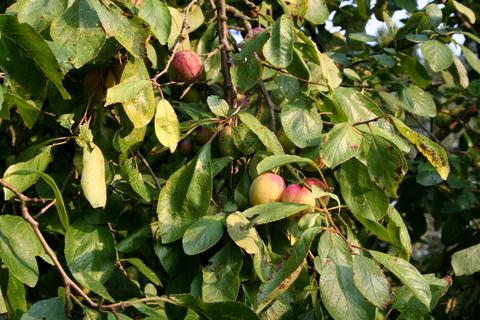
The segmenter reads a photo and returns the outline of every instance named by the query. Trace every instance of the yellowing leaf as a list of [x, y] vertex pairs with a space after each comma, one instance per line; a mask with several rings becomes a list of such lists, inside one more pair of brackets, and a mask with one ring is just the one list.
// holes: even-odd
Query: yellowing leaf
[[99, 147], [92, 143], [90, 143], [90, 147], [83, 148], [83, 167], [81, 181], [82, 189], [87, 199], [93, 208], [105, 207], [107, 195], [106, 195], [105, 172], [105, 164], [103, 155]]
[[448, 160], [447, 155], [444, 149], [437, 144], [426, 137], [416, 132], [408, 127], [402, 122], [396, 118], [392, 118], [395, 125], [398, 131], [406, 138], [416, 146], [418, 150], [422, 153], [438, 172], [442, 179], [446, 180], [450, 172], [450, 168]]
[[172, 153], [176, 150], [178, 143], [180, 139], [180, 135], [179, 122], [176, 114], [173, 108], [167, 100], [163, 99], [158, 102], [156, 110], [155, 119], [155, 132], [158, 139], [161, 144], [169, 148]]

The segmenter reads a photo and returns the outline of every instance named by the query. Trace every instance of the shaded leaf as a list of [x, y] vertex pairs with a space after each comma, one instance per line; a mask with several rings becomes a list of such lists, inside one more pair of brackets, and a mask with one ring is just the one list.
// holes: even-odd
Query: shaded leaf
[[17, 106], [19, 112], [22, 119], [27, 127], [31, 129], [35, 124], [41, 112], [41, 111], [33, 101], [29, 100], [27, 101], [17, 95], [9, 94], [8, 93], [4, 95], [5, 99], [9, 100]]
[[222, 215], [215, 215], [213, 216], [206, 216], [202, 217], [192, 224], [185, 232], [182, 239], [183, 248], [185, 253], [189, 255], [194, 255], [203, 252], [211, 247], [219, 241], [223, 235], [223, 221], [225, 217]]
[[305, 262], [305, 259], [314, 238], [318, 234], [322, 231], [322, 228], [314, 227], [306, 230], [301, 236], [292, 248], [289, 249], [284, 253], [271, 271], [267, 279], [259, 288], [257, 302], [257, 313], [264, 309], [270, 302], [290, 287], [299, 275], [302, 268]]
[[388, 221], [387, 228], [391, 241], [388, 241], [393, 244], [398, 253], [399, 257], [407, 261], [410, 259], [410, 255], [412, 250], [411, 243], [412, 243], [409, 232], [404, 220], [398, 211], [391, 205], [390, 205], [387, 211], [386, 220]]
[[30, 93], [40, 99], [44, 99], [46, 84], [45, 77], [51, 81], [60, 92], [64, 100], [70, 98], [70, 96], [63, 86], [62, 81], [64, 77], [54, 55], [46, 42], [30, 25], [18, 23], [15, 16], [7, 15], [0, 15], [0, 52], [5, 53], [0, 55], [0, 64], [2, 68], [14, 81], [20, 85]]
[[115, 249], [122, 252], [131, 252], [137, 249], [145, 243], [147, 239], [151, 232], [151, 228], [150, 225], [146, 225], [130, 233], [125, 238], [121, 240], [115, 245]]
[[343, 197], [348, 207], [356, 217], [358, 216], [375, 221], [380, 220], [386, 213], [389, 205], [389, 201], [388, 197], [371, 179], [367, 168], [359, 161], [354, 158], [343, 164], [340, 169], [340, 184]]
[[423, 90], [417, 86], [413, 84], [395, 84], [399, 91], [399, 97], [402, 103], [402, 107], [403, 107], [408, 111], [418, 115], [432, 117], [436, 116], [436, 106], [434, 101], [431, 95]]
[[57, 297], [43, 300], [37, 302], [32, 305], [26, 313], [22, 316], [21, 320], [36, 320], [53, 319], [60, 320], [67, 319], [65, 309], [65, 296], [62, 295]]
[[247, 125], [258, 137], [262, 142], [268, 150], [275, 154], [285, 154], [282, 146], [278, 140], [275, 134], [266, 127], [260, 123], [261, 122], [252, 115], [248, 113], [239, 113], [239, 117], [241, 121]]
[[291, 203], [274, 202], [270, 203], [266, 203], [254, 206], [246, 210], [240, 214], [243, 217], [251, 218], [255, 216], [255, 218], [251, 220], [250, 226], [254, 226], [268, 223], [280, 220], [287, 217], [299, 212], [300, 211], [308, 209], [310, 205]]
[[202, 300], [210, 302], [234, 301], [237, 297], [239, 291], [240, 281], [239, 274], [243, 263], [241, 250], [237, 246], [230, 242], [213, 256], [213, 257], [209, 259], [209, 264], [202, 269], [203, 284], [202, 285]]
[[181, 295], [171, 295], [168, 297], [171, 302], [181, 306], [189, 308], [196, 312], [199, 315], [206, 319], [225, 320], [261, 320], [254, 311], [244, 303], [235, 301], [225, 302], [206, 303], [190, 294], [183, 294]]
[[284, 154], [278, 154], [271, 156], [267, 157], [258, 164], [256, 168], [258, 173], [262, 173], [267, 172], [278, 167], [286, 165], [293, 163], [307, 163], [311, 165], [319, 171], [317, 164], [315, 162], [308, 158], [301, 157], [296, 155]]
[[371, 138], [370, 150], [368, 154], [367, 164], [370, 177], [391, 197], [396, 197], [397, 186], [401, 183], [408, 168], [404, 157], [400, 150], [395, 145], [391, 144], [380, 136], [374, 135]]
[[[239, 87], [240, 91], [245, 92], [254, 86], [261, 78], [262, 74], [262, 70], [260, 62], [256, 58], [253, 54], [241, 56], [243, 57], [235, 56], [234, 55], [234, 59], [236, 59], [236, 65], [229, 70], [232, 76], [232, 82], [234, 86]], [[244, 50], [242, 48], [242, 53]]]
[[31, 26], [38, 32], [40, 32], [48, 26], [52, 20], [63, 13], [67, 8], [67, 0], [39, 0], [31, 1], [27, 0], [19, 1], [18, 12], [18, 21], [21, 23], [27, 23]]
[[110, 230], [107, 225], [95, 225], [89, 224], [81, 218], [71, 224], [70, 231], [65, 238], [65, 257], [69, 268], [75, 278], [81, 283], [83, 279], [82, 276], [83, 271], [87, 273], [96, 280], [102, 283], [109, 279], [115, 267], [116, 256], [115, 255], [114, 239]]
[[148, 279], [154, 284], [158, 286], [161, 285], [161, 282], [157, 275], [141, 260], [137, 258], [128, 258], [124, 260], [138, 268], [139, 271]]
[[24, 284], [16, 277], [6, 268], [0, 268], [0, 299], [2, 299], [5, 308], [11, 320], [20, 320], [21, 317], [27, 310], [26, 292]]
[[89, 274], [90, 273], [79, 271], [80, 277], [78, 277], [80, 283], [86, 288], [94, 292], [103, 298], [111, 302], [115, 302], [115, 301], [108, 292], [106, 288], [103, 285], [103, 284], [98, 281]]
[[[22, 282], [31, 287], [35, 286], [39, 277], [39, 271], [35, 255], [39, 254], [38, 245], [38, 240], [35, 244], [37, 249], [31, 243], [33, 231], [28, 223], [18, 216], [2, 215], [0, 218], [0, 257], [7, 267], [10, 273]], [[34, 235], [32, 239], [36, 239]]]
[[160, 193], [157, 210], [159, 221], [159, 225], [162, 242], [167, 243], [180, 239], [191, 224], [206, 214], [209, 206], [212, 192], [212, 186], [213, 180], [211, 166], [210, 143], [206, 143], [200, 151], [187, 165], [182, 167], [170, 176]]

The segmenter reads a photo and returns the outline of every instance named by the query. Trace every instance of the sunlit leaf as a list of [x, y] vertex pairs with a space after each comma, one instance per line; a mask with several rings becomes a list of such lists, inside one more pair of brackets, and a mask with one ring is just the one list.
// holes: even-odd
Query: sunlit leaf
[[226, 218], [222, 215], [215, 215], [213, 216], [205, 216], [199, 219], [191, 225], [185, 232], [182, 241], [183, 248], [186, 254], [191, 255], [199, 254], [210, 248], [221, 239], [224, 230], [223, 225], [223, 220]]
[[164, 45], [166, 44], [171, 30], [172, 20], [170, 12], [168, 8], [162, 1], [158, 0], [146, 0], [141, 3], [138, 15], [144, 20], [149, 23], [152, 32], [161, 44]]
[[267, 61], [278, 67], [287, 67], [293, 59], [293, 48], [294, 38], [292, 17], [283, 14], [275, 23], [273, 28], [271, 31], [271, 38], [266, 43], [263, 50], [263, 53]]
[[179, 121], [174, 109], [171, 105], [167, 99], [161, 99], [157, 105], [155, 116], [155, 133], [160, 143], [164, 146], [169, 148], [172, 153], [176, 150], [178, 143], [180, 139], [180, 134]]
[[331, 168], [333, 168], [343, 163], [356, 155], [360, 149], [362, 141], [361, 133], [354, 129], [350, 123], [342, 123], [338, 124], [325, 135], [320, 148], [320, 154], [325, 165]]
[[478, 244], [468, 248], [455, 252], [452, 257], [452, 266], [457, 276], [470, 275], [480, 270], [480, 244]]

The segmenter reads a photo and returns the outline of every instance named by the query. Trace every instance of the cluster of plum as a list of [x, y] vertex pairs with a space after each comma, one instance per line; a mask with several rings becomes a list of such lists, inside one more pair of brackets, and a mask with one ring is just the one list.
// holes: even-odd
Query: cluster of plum
[[305, 185], [293, 184], [287, 186], [283, 178], [279, 175], [272, 173], [262, 173], [252, 182], [249, 193], [250, 202], [254, 205], [275, 202], [305, 204], [310, 205], [310, 207], [295, 214], [295, 215], [288, 217], [293, 221], [297, 222], [306, 214], [314, 212], [316, 207], [322, 208], [328, 204], [329, 198], [327, 195], [316, 199], [310, 189], [315, 186], [322, 190], [326, 190], [328, 186], [317, 178], [307, 178], [303, 181]]

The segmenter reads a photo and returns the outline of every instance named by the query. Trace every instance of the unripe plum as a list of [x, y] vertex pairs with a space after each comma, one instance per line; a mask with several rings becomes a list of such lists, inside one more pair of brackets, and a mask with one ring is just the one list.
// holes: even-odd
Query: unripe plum
[[177, 76], [183, 81], [190, 83], [194, 82], [201, 76], [202, 72], [202, 63], [199, 56], [193, 51], [189, 50], [183, 50], [177, 52], [174, 57], [172, 61], [172, 66]]
[[277, 202], [281, 201], [283, 193], [286, 187], [285, 182], [281, 176], [271, 173], [263, 173], [256, 178], [252, 183], [250, 187], [249, 195], [250, 201], [253, 205], [257, 205], [266, 203]]
[[232, 130], [233, 130], [231, 126], [225, 126], [219, 134], [219, 149], [222, 156], [237, 156], [241, 155], [241, 153], [237, 148], [234, 143]]
[[293, 221], [297, 222], [306, 214], [314, 212], [315, 201], [315, 197], [314, 197], [312, 192], [305, 187], [298, 184], [294, 184], [288, 186], [285, 190], [282, 196], [282, 202], [287, 203], [292, 203], [305, 204], [310, 205], [310, 207], [295, 214], [289, 217]]
[[[327, 190], [328, 186], [324, 183], [318, 179], [314, 178], [308, 178], [304, 180], [305, 184], [311, 187], [315, 185], [315, 186], [324, 191]], [[318, 199], [316, 199], [316, 203], [318, 207], [327, 206], [330, 198], [328, 197], [330, 196], [323, 196]]]

